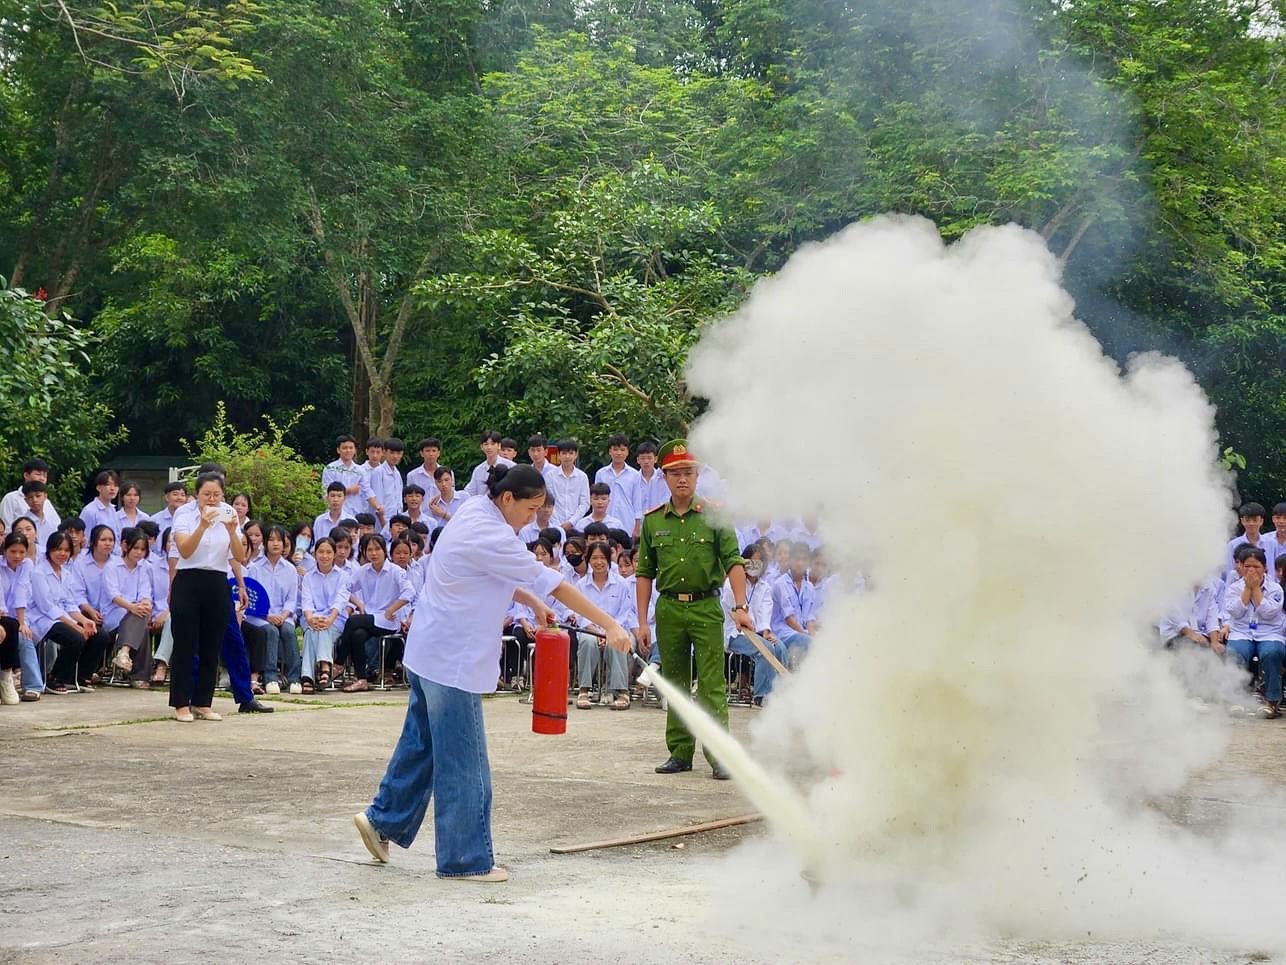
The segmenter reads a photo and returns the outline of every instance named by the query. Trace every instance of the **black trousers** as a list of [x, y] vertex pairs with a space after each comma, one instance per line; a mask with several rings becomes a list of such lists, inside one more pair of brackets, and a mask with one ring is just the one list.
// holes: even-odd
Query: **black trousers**
[[[355, 614], [348, 619], [337, 647], [336, 663], [341, 666], [346, 658], [351, 656], [356, 677], [367, 681], [372, 673], [378, 673], [378, 648], [379, 638], [398, 632], [376, 626], [374, 614]], [[386, 669], [391, 668], [396, 657], [391, 653], [386, 655]]]
[[[174, 643], [171, 661], [171, 679], [169, 701], [171, 707], [207, 707], [211, 705], [217, 677], [219, 652], [232, 607], [227, 578], [223, 571], [199, 569], [179, 569], [171, 589], [171, 615]], [[194, 676], [194, 657], [197, 668]]]
[[251, 674], [258, 674], [262, 677], [266, 658], [267, 642], [267, 629], [247, 622], [242, 623], [241, 630], [245, 643]]
[[16, 619], [4, 615], [0, 620], [0, 625], [4, 630], [4, 640], [0, 642], [0, 671], [20, 669], [19, 644], [19, 627]]
[[57, 654], [53, 666], [46, 672], [50, 683], [75, 684], [77, 680], [77, 666], [86, 642], [84, 637], [65, 623], [55, 621], [46, 634], [43, 640], [51, 641], [57, 645]]

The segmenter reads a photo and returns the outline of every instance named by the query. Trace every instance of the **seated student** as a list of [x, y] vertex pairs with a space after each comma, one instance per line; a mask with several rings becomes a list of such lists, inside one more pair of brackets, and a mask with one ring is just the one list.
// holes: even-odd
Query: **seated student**
[[1268, 718], [1279, 717], [1282, 698], [1282, 671], [1286, 648], [1286, 622], [1283, 617], [1283, 587], [1269, 578], [1265, 569], [1266, 556], [1261, 548], [1251, 545], [1240, 551], [1242, 576], [1226, 588], [1221, 619], [1227, 630], [1227, 648], [1243, 666], [1249, 666], [1251, 659], [1257, 656], [1264, 679], [1264, 692], [1261, 716]]
[[39, 542], [37, 529], [35, 524], [30, 517], [22, 516], [15, 520], [12, 526], [12, 534], [21, 535], [24, 539], [24, 544], [27, 548], [27, 558], [33, 565], [39, 565], [41, 558], [38, 552], [38, 546], [48, 544]]
[[[612, 710], [629, 710], [630, 702], [628, 688], [629, 671], [627, 655], [621, 651], [606, 647], [603, 639], [590, 634], [577, 632], [577, 661], [579, 688], [576, 704], [578, 709], [589, 710], [592, 706], [588, 692], [594, 683], [600, 662], [607, 660], [607, 688], [613, 692]], [[577, 588], [628, 631], [636, 627], [635, 608], [630, 596], [628, 584], [618, 575], [611, 572], [612, 561], [609, 547], [604, 543], [596, 543], [588, 547], [586, 559], [590, 573], [577, 583]], [[601, 632], [603, 628], [590, 625]]]
[[122, 531], [121, 555], [113, 558], [106, 575], [108, 601], [104, 610], [103, 630], [112, 636], [116, 649], [112, 665], [127, 674], [135, 687], [150, 689], [151, 653], [149, 625], [155, 605], [154, 598], [153, 567], [148, 562], [149, 547], [146, 535], [136, 527], [124, 527]]
[[806, 631], [810, 636], [815, 634], [821, 626], [821, 618], [828, 594], [838, 578], [838, 574], [830, 572], [829, 564], [820, 550], [812, 550], [808, 571], [808, 579], [813, 588], [812, 598], [804, 612], [802, 621]]
[[356, 517], [357, 527], [357, 538], [360, 546], [361, 539], [368, 535], [377, 535], [379, 527], [376, 517], [373, 513], [358, 513]]
[[624, 523], [616, 517], [609, 514], [608, 509], [612, 491], [610, 486], [606, 483], [596, 482], [590, 486], [589, 491], [590, 510], [577, 521], [577, 528], [583, 531], [590, 523], [601, 523], [608, 529], [625, 529]]
[[564, 541], [564, 551], [559, 565], [567, 582], [575, 583], [586, 576], [588, 572], [585, 556], [587, 547], [586, 538], [581, 535], [570, 535]]
[[412, 601], [413, 594], [405, 572], [388, 561], [386, 543], [381, 536], [369, 534], [362, 538], [359, 549], [367, 561], [359, 568], [350, 588], [350, 601], [357, 611], [348, 619], [336, 656], [339, 661], [352, 656], [356, 678], [342, 689], [347, 693], [368, 691], [370, 674], [378, 673], [381, 638], [400, 631], [399, 611]]
[[51, 536], [47, 545], [44, 562], [36, 568], [32, 580], [32, 602], [27, 614], [34, 638], [38, 643], [51, 642], [57, 646], [57, 657], [47, 677], [45, 693], [66, 694], [71, 689], [92, 692], [91, 679], [103, 653], [87, 651], [87, 644], [97, 636], [98, 627], [81, 612], [71, 577], [72, 542], [68, 533], [60, 532]]
[[2, 603], [5, 613], [16, 621], [19, 629], [18, 643], [22, 674], [22, 689], [20, 700], [30, 702], [38, 701], [45, 688], [45, 682], [33, 632], [27, 620], [27, 614], [31, 606], [31, 589], [35, 565], [28, 557], [25, 537], [18, 533], [8, 533], [0, 544], [3, 557], [0, 563], [0, 590], [3, 594]]
[[313, 537], [318, 540], [331, 535], [333, 529], [344, 517], [345, 488], [343, 482], [336, 480], [328, 484], [325, 496], [328, 508], [326, 512], [317, 516], [313, 524]]
[[252, 500], [250, 494], [245, 492], [241, 492], [234, 495], [231, 500], [231, 504], [236, 514], [238, 526], [243, 527], [254, 517]]
[[456, 493], [454, 486], [454, 475], [448, 467], [439, 466], [435, 473], [436, 492], [429, 502], [428, 511], [437, 521], [438, 525], [446, 525], [468, 497], [468, 493]]
[[1261, 532], [1265, 516], [1264, 506], [1256, 502], [1247, 502], [1240, 507], [1238, 513], [1243, 532], [1230, 540], [1227, 545], [1224, 578], [1229, 585], [1237, 579], [1233, 555], [1239, 546], [1248, 544], [1266, 550]]
[[37, 480], [33, 480], [22, 484], [22, 493], [27, 509], [26, 517], [34, 523], [40, 545], [47, 543], [48, 537], [58, 530], [61, 520], [48, 502], [46, 484]]
[[264, 544], [266, 531], [263, 523], [253, 518], [245, 522], [242, 528], [242, 532], [247, 544], [247, 553], [245, 563], [247, 567], [256, 561], [263, 559], [265, 550]]
[[[244, 610], [238, 603], [234, 619], [237, 623], [246, 652], [250, 673], [251, 697], [257, 697], [265, 694], [262, 677], [262, 669], [266, 659], [269, 625], [264, 621], [251, 619], [244, 616]], [[246, 560], [250, 559], [250, 550], [248, 538], [243, 529], [241, 536], [243, 545], [246, 549]], [[245, 577], [252, 577], [248, 566], [243, 571]]]
[[264, 541], [264, 556], [250, 564], [246, 574], [258, 581], [267, 591], [269, 599], [267, 617], [259, 618], [247, 615], [244, 622], [265, 629], [267, 639], [263, 666], [264, 693], [275, 695], [281, 693], [278, 665], [284, 669], [289, 694], [302, 694], [299, 651], [295, 631], [299, 579], [297, 569], [285, 556], [290, 540], [287, 532], [282, 526], [274, 525], [269, 528]]
[[[0, 502], [0, 533], [7, 529], [11, 531], [14, 520], [28, 513], [28, 508], [20, 484], [16, 489], [7, 493]], [[49, 481], [49, 465], [44, 459], [34, 458], [24, 462], [21, 470], [23, 483], [34, 481], [38, 481], [47, 486]], [[57, 521], [58, 514], [51, 503], [47, 503], [47, 512]]]
[[399, 513], [389, 518], [387, 527], [389, 540], [392, 542], [404, 537], [409, 530], [411, 521], [407, 515]]
[[[400, 633], [404, 636], [409, 631], [416, 604], [419, 599], [419, 588], [410, 574], [414, 563], [414, 548], [410, 540], [403, 538], [389, 542], [389, 561], [403, 570], [406, 574], [413, 598], [398, 614]], [[393, 665], [393, 656], [400, 658], [400, 652], [395, 655], [390, 654], [386, 656], [386, 670]]]
[[[83, 615], [93, 622], [95, 629], [84, 647], [87, 651], [101, 655], [107, 652], [110, 642], [108, 633], [104, 628], [105, 615], [110, 599], [107, 583], [107, 573], [119, 550], [116, 537], [106, 524], [96, 524], [90, 532], [88, 548], [73, 559], [69, 566], [69, 579]], [[99, 683], [98, 673], [91, 673], [89, 683]]]
[[[1158, 624], [1158, 630], [1162, 647], [1172, 649], [1185, 640], [1198, 646], [1212, 647], [1211, 634], [1220, 629], [1219, 615], [1222, 607], [1224, 587], [1222, 581], [1216, 577], [1212, 577], [1197, 585], [1171, 608]], [[1222, 639], [1218, 646], [1218, 652], [1223, 653]]]
[[537, 510], [534, 520], [521, 528], [518, 533], [519, 538], [526, 544], [533, 542], [541, 537], [544, 530], [551, 527], [550, 525], [555, 505], [553, 493], [547, 488], [545, 501]]
[[789, 568], [773, 584], [773, 612], [771, 627], [778, 640], [785, 646], [793, 660], [798, 660], [800, 651], [805, 650], [810, 642], [804, 616], [812, 607], [813, 588], [806, 575], [811, 556], [805, 544], [787, 544], [789, 548]]
[[96, 498], [85, 505], [80, 514], [85, 529], [91, 532], [97, 525], [105, 525], [112, 531], [114, 547], [119, 540], [120, 522], [114, 502], [119, 490], [119, 477], [114, 470], [107, 469], [99, 472], [95, 477], [94, 483], [97, 494]]
[[[403, 498], [406, 507], [404, 516], [408, 519], [408, 527], [418, 523], [430, 528], [437, 525], [437, 520], [429, 512], [425, 505], [426, 491], [417, 483], [408, 483], [403, 489]], [[439, 491], [435, 482], [431, 487], [436, 495]]]
[[789, 570], [792, 547], [788, 541], [784, 540], [774, 541], [765, 537], [766, 565], [763, 578], [774, 585], [778, 579]]
[[165, 684], [173, 646], [172, 628], [169, 621], [170, 611], [169, 601], [170, 587], [177, 561], [171, 561], [168, 556], [170, 530], [167, 526], [158, 539], [160, 557], [154, 553], [149, 562], [152, 577], [154, 609], [149, 622], [149, 630], [154, 634], [159, 632], [160, 636], [155, 654], [150, 682], [154, 686]]
[[427, 551], [427, 546], [430, 534], [433, 528], [422, 522], [413, 522], [410, 528], [410, 532], [419, 536], [425, 544]]
[[330, 689], [335, 643], [342, 632], [351, 609], [349, 581], [344, 572], [336, 567], [336, 545], [330, 537], [322, 537], [313, 549], [316, 567], [304, 577], [302, 591], [302, 616], [304, 628], [304, 645], [301, 688], [304, 694]]
[[[762, 579], [766, 564], [762, 547], [750, 543], [741, 553], [745, 560], [746, 604], [758, 635], [778, 660], [784, 665], [788, 659], [787, 647], [779, 641], [772, 628], [774, 601], [773, 587]], [[724, 624], [725, 647], [728, 652], [752, 657], [754, 666], [753, 693], [753, 706], [761, 706], [771, 691], [778, 675], [775, 669], [744, 633], [736, 628], [730, 615], [735, 602], [730, 583], [726, 581], [720, 593], [725, 615]]]
[[555, 563], [558, 563], [561, 559], [561, 552], [563, 541], [565, 534], [561, 528], [554, 526], [550, 526], [540, 531], [537, 538], [543, 540], [548, 543], [551, 549]]
[[334, 543], [336, 552], [335, 567], [341, 571], [350, 585], [356, 577], [359, 565], [354, 558], [353, 549], [354, 545], [353, 532], [345, 527], [337, 527], [330, 537]]

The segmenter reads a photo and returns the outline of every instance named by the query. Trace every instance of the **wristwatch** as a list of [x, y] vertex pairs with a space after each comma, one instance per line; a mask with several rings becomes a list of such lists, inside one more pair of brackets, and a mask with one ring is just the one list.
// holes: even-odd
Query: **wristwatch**
[[742, 611], [748, 612], [748, 604], [742, 604], [740, 605], [735, 605], [731, 608], [731, 612]]

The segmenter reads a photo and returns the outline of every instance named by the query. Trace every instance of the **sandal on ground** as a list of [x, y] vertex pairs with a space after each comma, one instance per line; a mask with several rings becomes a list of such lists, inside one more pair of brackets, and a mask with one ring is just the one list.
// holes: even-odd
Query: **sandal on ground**
[[20, 700], [24, 702], [35, 702], [40, 700], [40, 694], [33, 690], [24, 690], [20, 696]]
[[590, 710], [592, 707], [592, 703], [588, 692], [580, 692], [576, 699], [576, 705], [577, 709], [586, 710]]
[[212, 721], [223, 721], [222, 715], [208, 708], [193, 708], [193, 714], [197, 720]]
[[79, 692], [90, 693], [94, 692], [94, 687], [93, 685], [99, 682], [96, 675], [79, 683]]
[[255, 680], [251, 685], [252, 696], [262, 696], [266, 694], [262, 684]]
[[368, 681], [360, 678], [351, 682], [342, 688], [342, 692], [347, 693], [352, 693], [365, 692], [370, 689]]
[[112, 660], [112, 666], [127, 673], [132, 672], [134, 668], [132, 659], [127, 647], [120, 647]]
[[629, 710], [630, 702], [628, 695], [624, 692], [618, 692], [610, 706], [610, 709], [617, 711]]
[[319, 674], [316, 683], [316, 690], [323, 691], [330, 689], [331, 679], [328, 673], [323, 672]]
[[314, 685], [312, 681], [306, 678], [301, 683], [302, 693], [306, 695], [310, 695], [314, 693]]
[[51, 681], [46, 684], [45, 692], [57, 695], [64, 695], [70, 692], [68, 688], [64, 683]]

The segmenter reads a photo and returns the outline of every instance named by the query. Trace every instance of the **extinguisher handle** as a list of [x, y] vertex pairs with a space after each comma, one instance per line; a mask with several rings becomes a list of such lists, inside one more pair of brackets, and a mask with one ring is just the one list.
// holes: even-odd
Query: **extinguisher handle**
[[584, 633], [602, 639], [606, 639], [608, 634], [586, 627], [579, 627], [568, 624], [560, 623], [555, 625], [559, 628], [572, 632], [577, 632]]

